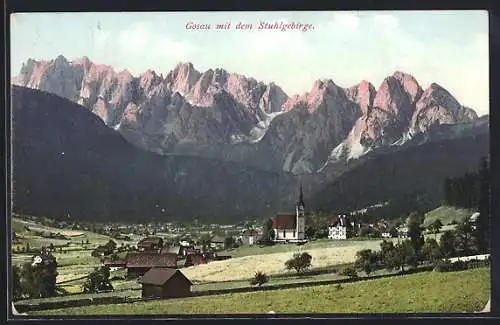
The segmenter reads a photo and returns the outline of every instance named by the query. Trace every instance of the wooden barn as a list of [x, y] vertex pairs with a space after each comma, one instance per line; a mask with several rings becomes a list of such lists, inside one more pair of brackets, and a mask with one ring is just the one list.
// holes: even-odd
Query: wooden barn
[[163, 239], [159, 237], [147, 237], [143, 239], [137, 244], [137, 246], [140, 251], [159, 251], [163, 246]]
[[190, 296], [192, 283], [181, 271], [169, 268], [153, 268], [146, 272], [140, 281], [142, 285], [142, 298], [159, 298], [163, 299], [185, 297]]
[[126, 259], [127, 276], [130, 278], [141, 276], [145, 274], [148, 271], [153, 268], [170, 268], [177, 269], [177, 254], [168, 254], [170, 253], [163, 254], [144, 252], [140, 252], [138, 253], [128, 253]]
[[191, 253], [193, 254], [189, 254], [186, 256], [186, 260], [184, 266], [185, 267], [193, 266], [202, 264], [206, 264], [207, 262], [203, 255], [201, 254]]

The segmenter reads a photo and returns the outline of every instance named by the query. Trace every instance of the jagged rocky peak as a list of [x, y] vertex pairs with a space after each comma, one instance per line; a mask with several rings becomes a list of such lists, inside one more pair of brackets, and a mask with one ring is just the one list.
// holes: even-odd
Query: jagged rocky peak
[[420, 132], [424, 132], [433, 124], [451, 124], [470, 121], [474, 120], [478, 118], [477, 113], [473, 110], [460, 104], [453, 95], [437, 83], [432, 83], [423, 93], [421, 97], [416, 104], [416, 107], [410, 125], [410, 130], [412, 134]]
[[417, 80], [411, 75], [400, 71], [396, 71], [393, 75], [393, 77], [397, 79], [402, 86], [406, 93], [410, 96], [410, 100], [411, 104], [414, 104], [421, 96], [423, 92], [423, 91]]
[[149, 69], [143, 73], [139, 76], [139, 87], [146, 93], [147, 93], [152, 90], [152, 88], [158, 86], [156, 85], [162, 84], [163, 80], [160, 75], [159, 77], [154, 70]]
[[413, 111], [411, 99], [411, 95], [407, 91], [402, 83], [394, 76], [389, 76], [384, 79], [378, 90], [373, 103], [373, 107], [380, 109], [399, 119], [407, 120]]
[[201, 73], [195, 69], [191, 62], [179, 62], [173, 71], [171, 71], [167, 77], [172, 84], [172, 90], [175, 92], [179, 92], [182, 94], [187, 94], [197, 82], [201, 75]]
[[274, 113], [280, 112], [285, 102], [289, 99], [287, 94], [277, 85], [273, 81], [267, 85], [263, 94], [260, 100], [259, 105], [263, 111], [269, 114]]
[[359, 84], [346, 89], [346, 94], [349, 99], [359, 105], [361, 109], [363, 114], [367, 114], [368, 108], [373, 106], [373, 101], [376, 95], [376, 90], [374, 86], [369, 82], [363, 79]]

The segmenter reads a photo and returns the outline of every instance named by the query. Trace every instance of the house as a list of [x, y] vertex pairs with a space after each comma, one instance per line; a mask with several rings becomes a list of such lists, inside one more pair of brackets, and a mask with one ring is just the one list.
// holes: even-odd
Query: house
[[401, 227], [397, 228], [397, 233], [399, 238], [408, 238], [408, 228], [405, 226], [399, 226]]
[[210, 241], [210, 247], [215, 249], [218, 250], [224, 249], [225, 243], [225, 238], [219, 235], [214, 235]]
[[187, 258], [178, 261], [178, 266], [179, 268], [186, 267], [194, 266], [207, 263], [207, 259], [201, 254], [195, 253], [190, 253], [185, 257]]
[[127, 263], [126, 259], [122, 259], [118, 260], [113, 260], [115, 261], [105, 260], [103, 263], [103, 265], [108, 267], [111, 268], [125, 268], [127, 264]]
[[170, 245], [166, 247], [163, 247], [160, 252], [161, 254], [165, 254], [169, 253], [171, 254], [175, 254], [180, 257], [182, 252], [182, 247], [177, 245]]
[[305, 205], [303, 199], [302, 185], [300, 191], [299, 198], [296, 204], [296, 209], [295, 213], [278, 213], [272, 221], [272, 227], [273, 241], [286, 243], [291, 242], [305, 242]]
[[469, 219], [469, 221], [471, 224], [471, 226], [472, 230], [476, 230], [477, 226], [477, 223], [480, 216], [480, 213], [478, 212], [474, 212]]
[[351, 237], [355, 228], [355, 222], [352, 216], [343, 215], [339, 215], [338, 217], [333, 219], [330, 223], [328, 227], [328, 238], [334, 240], [345, 240]]
[[242, 236], [241, 239], [243, 244], [246, 245], [252, 245], [256, 244], [259, 238], [260, 238], [260, 234], [254, 229], [248, 229], [244, 231]]
[[163, 245], [163, 239], [159, 237], [147, 237], [143, 239], [137, 244], [138, 249], [141, 251], [157, 251], [161, 249]]
[[385, 231], [381, 233], [382, 238], [392, 238], [392, 234], [390, 232], [386, 231]]
[[140, 282], [142, 285], [142, 298], [158, 298], [163, 299], [185, 297], [190, 296], [192, 283], [182, 272], [176, 269], [166, 268], [154, 268], [145, 273]]
[[141, 276], [145, 274], [149, 270], [153, 268], [177, 268], [177, 255], [168, 253], [164, 254], [161, 254], [153, 252], [139, 252], [137, 253], [128, 253], [126, 257], [127, 276], [131, 278]]

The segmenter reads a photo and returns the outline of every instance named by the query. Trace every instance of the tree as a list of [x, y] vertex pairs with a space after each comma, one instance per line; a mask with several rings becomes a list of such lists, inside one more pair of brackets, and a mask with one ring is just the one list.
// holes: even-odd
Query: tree
[[21, 285], [21, 270], [18, 266], [14, 265], [12, 268], [12, 286], [13, 300], [17, 300], [21, 298], [22, 298], [23, 292]]
[[309, 253], [305, 252], [301, 254], [299, 253], [294, 254], [292, 258], [285, 262], [285, 266], [287, 270], [295, 269], [297, 273], [299, 273], [306, 269], [310, 267], [311, 265], [312, 256]]
[[314, 238], [316, 234], [316, 230], [311, 226], [306, 226], [305, 229], [305, 234], [306, 238], [312, 239], [313, 238]]
[[82, 287], [84, 293], [96, 293], [102, 291], [109, 290], [113, 290], [113, 287], [109, 279], [110, 273], [109, 267], [104, 266], [99, 269], [97, 268], [91, 273], [89, 274]]
[[422, 229], [421, 224], [423, 223], [424, 215], [419, 213], [414, 212], [410, 214], [408, 224], [408, 236], [410, 239], [412, 247], [417, 257], [414, 263], [417, 263], [421, 248], [424, 243], [424, 238], [422, 234]]
[[351, 278], [357, 278], [358, 276], [357, 272], [355, 268], [351, 266], [346, 266], [348, 267], [345, 267], [341, 270], [340, 270], [339, 274], [345, 276], [347, 276]]
[[400, 268], [403, 273], [404, 271], [404, 265], [415, 265], [415, 260], [418, 258], [413, 248], [410, 240], [406, 240], [399, 243], [394, 246], [387, 245], [386, 251], [384, 254], [384, 265], [386, 269], [390, 270]]
[[362, 270], [368, 275], [373, 272], [376, 268], [379, 261], [379, 257], [378, 254], [370, 249], [365, 249], [357, 252], [356, 255], [355, 267]]
[[467, 255], [471, 254], [474, 250], [472, 238], [473, 230], [472, 226], [468, 218], [465, 218], [456, 228], [456, 237], [455, 244], [458, 251], [463, 255]]
[[231, 236], [227, 236], [224, 241], [224, 246], [226, 249], [233, 248], [236, 244], [235, 239]]
[[487, 159], [483, 157], [481, 160], [479, 170], [479, 198], [478, 202], [480, 215], [476, 223], [476, 229], [474, 235], [477, 248], [480, 253], [485, 253], [490, 251], [490, 206], [491, 202], [490, 175], [489, 165]]
[[265, 273], [258, 271], [260, 272], [256, 272], [253, 279], [251, 280], [250, 284], [252, 285], [256, 285], [260, 286], [263, 284], [268, 282], [269, 281], [268, 277]]
[[391, 241], [383, 240], [380, 245], [381, 248], [380, 253], [380, 262], [384, 267], [389, 268], [388, 265], [390, 265], [390, 261], [387, 260], [392, 257], [391, 256], [395, 248], [394, 245], [395, 244]]
[[445, 231], [442, 236], [441, 236], [439, 245], [440, 247], [441, 255], [446, 258], [453, 257], [456, 255], [455, 240], [456, 236], [454, 231]]
[[435, 263], [440, 260], [442, 256], [441, 251], [439, 245], [435, 239], [427, 239], [422, 247], [422, 251], [421, 251], [423, 259], [429, 261], [433, 263]]
[[204, 246], [209, 246], [211, 241], [211, 237], [210, 234], [205, 234], [201, 236], [199, 240], [200, 244]]
[[439, 232], [443, 226], [443, 225], [440, 219], [436, 219], [434, 222], [429, 225], [428, 229], [435, 234], [439, 233]]
[[275, 239], [274, 237], [273, 224], [273, 220], [270, 218], [266, 220], [266, 221], [264, 224], [263, 234], [261, 240], [262, 243], [268, 245]]

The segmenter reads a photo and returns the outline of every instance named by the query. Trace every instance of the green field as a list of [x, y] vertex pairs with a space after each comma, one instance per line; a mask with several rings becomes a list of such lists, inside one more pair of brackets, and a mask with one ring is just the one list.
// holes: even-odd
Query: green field
[[312, 249], [325, 248], [345, 247], [356, 246], [360, 244], [363, 245], [373, 243], [373, 246], [378, 246], [383, 239], [362, 240], [355, 238], [347, 240], [339, 240], [321, 239], [309, 242], [300, 246], [293, 244], [277, 244], [272, 246], [244, 245], [237, 248], [224, 251], [226, 253], [230, 255], [234, 258], [247, 256], [278, 253], [290, 252], [291, 253], [297, 252], [298, 250], [305, 251]]
[[34, 312], [33, 315], [112, 315], [191, 314], [266, 313], [270, 311], [281, 313], [386, 313], [442, 312], [457, 313], [479, 311], [483, 309], [490, 296], [490, 268], [482, 268], [465, 271], [444, 273], [431, 272], [366, 281], [342, 285], [342, 289], [338, 289], [333, 285], [304, 288], [230, 294], [169, 300], [160, 300], [130, 304], [100, 305]]
[[436, 220], [436, 219], [440, 219], [443, 225], [448, 225], [454, 220], [459, 223], [463, 218], [471, 216], [473, 212], [469, 210], [446, 206], [442, 206], [428, 212], [425, 214], [424, 227], [426, 227]]

